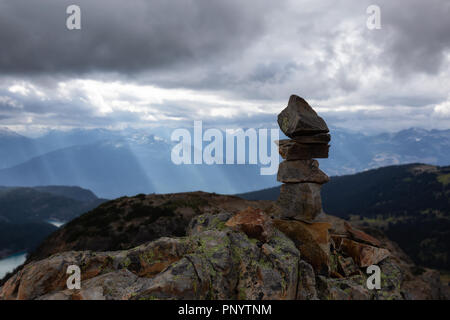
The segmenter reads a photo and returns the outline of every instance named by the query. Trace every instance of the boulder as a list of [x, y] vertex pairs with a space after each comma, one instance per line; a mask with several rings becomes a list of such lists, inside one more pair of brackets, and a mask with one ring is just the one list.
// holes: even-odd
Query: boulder
[[346, 230], [350, 235], [351, 238], [357, 241], [362, 242], [379, 247], [381, 247], [381, 243], [380, 241], [364, 232], [353, 227], [347, 222], [344, 222], [344, 226]]
[[306, 160], [316, 158], [328, 158], [329, 150], [329, 144], [312, 144], [300, 143], [294, 140], [279, 140], [278, 143], [279, 149], [279, 153], [283, 159], [290, 160]]
[[314, 270], [312, 266], [305, 261], [301, 260], [299, 263], [299, 270], [297, 294], [296, 300], [318, 300], [316, 287], [316, 283]]
[[102, 275], [88, 280], [82, 284], [82, 288], [79, 290], [71, 290], [67, 289], [62, 291], [47, 294], [38, 298], [38, 300], [126, 300], [130, 298], [146, 280], [140, 278], [125, 268], [121, 270], [107, 273]]
[[303, 136], [296, 136], [294, 139], [295, 142], [306, 144], [328, 144], [329, 141], [330, 143], [331, 138], [330, 134], [326, 133], [321, 133], [319, 134]]
[[278, 124], [285, 135], [292, 138], [303, 135], [309, 135], [321, 133], [328, 133], [329, 130], [324, 120], [320, 117], [317, 114], [304, 99], [296, 95], [292, 95], [289, 100], [288, 105], [278, 116]]
[[[189, 226], [195, 228], [188, 231], [189, 236], [178, 238], [162, 238], [133, 249], [111, 252], [94, 253], [89, 251], [60, 253], [43, 260], [31, 262], [7, 281], [0, 290], [0, 299], [63, 299], [72, 300], [171, 299], [295, 299], [298, 285], [300, 254], [293, 241], [276, 229], [268, 235], [265, 243], [249, 237], [238, 228], [236, 231], [225, 225], [227, 215], [223, 213], [211, 214], [196, 217], [197, 222]], [[80, 266], [82, 279], [81, 290], [68, 290], [66, 286], [67, 267], [72, 264]]]
[[262, 246], [248, 238], [244, 233], [231, 230], [227, 228], [221, 231], [215, 230], [207, 230], [189, 239], [196, 245], [195, 251], [172, 265], [147, 282], [132, 299], [233, 299], [295, 299], [298, 279], [298, 265], [300, 258], [300, 254], [292, 242], [278, 231]]
[[328, 231], [331, 226], [327, 223], [314, 223], [310, 224], [299, 221], [290, 221], [278, 219], [274, 219], [274, 225], [294, 242], [300, 251], [301, 257], [313, 267], [316, 273], [328, 275], [330, 261], [329, 257], [330, 253], [329, 242], [329, 235]]
[[[0, 293], [0, 299], [13, 300], [17, 299], [22, 300], [35, 299], [48, 293], [66, 290], [67, 269], [69, 265], [76, 265], [80, 267], [82, 284], [86, 284], [86, 280], [93, 279], [107, 273], [125, 269], [142, 278], [151, 278], [193, 250], [189, 242], [181, 238], [162, 238], [130, 250], [95, 253], [90, 251], [68, 252], [56, 254], [46, 259], [29, 263], [5, 283]], [[91, 294], [95, 291], [90, 290], [78, 293]], [[110, 275], [110, 279], [114, 276]]]
[[[11, 300], [32, 300], [50, 292], [66, 289], [66, 284], [67, 276], [66, 272], [69, 265], [79, 265], [82, 271], [82, 279], [88, 277], [97, 276], [102, 268], [107, 268], [110, 262], [106, 254], [94, 255], [89, 252], [67, 252], [69, 253], [57, 254], [47, 259], [26, 265], [26, 266], [7, 281], [0, 292], [0, 299]], [[90, 262], [82, 265], [80, 261], [88, 261]]]
[[320, 191], [321, 185], [316, 183], [301, 183], [299, 184], [283, 184], [281, 187], [280, 195], [277, 201], [277, 204], [279, 208], [279, 216], [283, 218], [292, 218], [305, 221], [313, 221], [322, 211], [322, 207]]
[[273, 231], [272, 224], [270, 219], [262, 210], [249, 207], [247, 209], [239, 212], [227, 221], [225, 225], [231, 228], [236, 230], [240, 230], [245, 233], [248, 237], [257, 239], [263, 242], [266, 242], [268, 238], [272, 235]]
[[402, 287], [403, 290], [403, 294], [407, 300], [429, 300], [427, 299], [437, 300], [441, 299], [444, 300], [448, 300], [450, 297], [446, 294], [445, 289], [449, 290], [443, 286], [440, 279], [440, 275], [438, 271], [429, 269], [424, 269], [424, 272], [420, 275], [419, 275], [407, 280]]
[[376, 264], [390, 256], [390, 252], [386, 249], [376, 247], [362, 243], [351, 240], [347, 238], [336, 236], [332, 236], [333, 240], [338, 251], [342, 252], [348, 256], [352, 257], [359, 267], [367, 267]]
[[345, 277], [349, 277], [351, 276], [360, 274], [360, 271], [358, 267], [354, 262], [352, 257], [346, 257], [346, 258], [341, 255], [337, 255], [337, 264], [339, 273], [343, 275]]
[[367, 289], [365, 285], [365, 281], [364, 277], [360, 276], [356, 276], [346, 279], [333, 279], [320, 276], [318, 278], [318, 286], [320, 294], [319, 298], [323, 300], [369, 300], [371, 297], [371, 293]]
[[280, 163], [278, 171], [277, 180], [284, 183], [314, 183], [323, 184], [329, 181], [329, 177], [325, 173], [319, 169], [319, 164], [317, 160], [297, 160], [293, 161], [284, 161]]

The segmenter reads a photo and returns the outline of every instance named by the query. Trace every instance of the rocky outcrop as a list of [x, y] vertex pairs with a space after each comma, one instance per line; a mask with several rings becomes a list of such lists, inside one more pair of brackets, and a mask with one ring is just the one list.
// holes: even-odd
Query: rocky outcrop
[[[358, 266], [358, 256], [349, 256], [333, 243], [336, 236], [353, 241], [342, 220], [328, 216], [324, 218], [327, 222], [308, 224], [300, 221], [272, 220], [269, 214], [254, 207], [244, 209], [234, 214], [226, 211], [202, 214], [193, 218], [188, 226], [184, 237], [164, 237], [131, 249], [107, 252], [73, 251], [58, 253], [45, 259], [28, 263], [0, 288], [0, 299], [68, 299], [72, 300], [111, 299], [296, 299], [304, 300], [321, 299], [420, 299], [443, 298], [443, 293], [435, 273], [427, 271], [421, 276], [414, 276], [408, 263], [402, 260], [396, 251], [379, 263], [382, 273], [382, 290], [369, 290], [366, 285], [367, 277], [364, 267]], [[67, 269], [68, 265], [78, 265], [81, 270], [82, 282], [80, 291], [66, 289]], [[363, 238], [369, 235], [352, 227], [352, 232]], [[381, 245], [395, 248], [384, 240]]]
[[329, 275], [330, 259], [330, 238], [328, 230], [332, 227], [329, 223], [321, 223], [309, 224], [299, 221], [278, 220], [278, 219], [274, 221], [275, 226], [291, 239], [292, 239], [299, 249], [302, 254], [302, 258], [311, 265], [318, 274], [322, 274]]
[[372, 246], [354, 241], [347, 238], [339, 237], [335, 236], [333, 240], [336, 247], [354, 260], [360, 267], [367, 267], [371, 265], [377, 264], [381, 261], [388, 257], [390, 254], [389, 250]]
[[186, 227], [192, 219], [199, 214], [223, 212], [235, 213], [250, 206], [270, 212], [273, 203], [266, 201], [250, 202], [237, 197], [199, 192], [190, 193], [138, 195], [134, 197], [123, 197], [106, 203], [70, 222], [59, 229], [44, 241], [29, 257], [27, 262], [44, 259], [54, 254], [66, 251], [112, 251], [129, 249], [162, 237], [177, 236], [186, 236]]
[[[248, 237], [245, 233], [226, 226], [226, 222], [233, 218], [228, 212], [216, 215], [203, 215], [195, 218], [190, 224], [187, 237], [171, 239], [165, 238], [125, 251], [96, 253], [90, 252], [69, 252], [58, 254], [46, 259], [28, 264], [8, 281], [1, 290], [0, 297], [4, 299], [296, 299], [300, 253], [292, 241], [276, 229], [264, 242]], [[80, 266], [82, 277], [82, 290], [69, 290], [65, 288], [66, 271], [68, 266], [73, 264]]]
[[245, 210], [238, 213], [228, 220], [225, 225], [231, 228], [237, 230], [242, 231], [248, 236], [259, 240], [265, 242], [268, 240], [273, 233], [272, 221], [270, 219], [263, 211], [249, 207]]

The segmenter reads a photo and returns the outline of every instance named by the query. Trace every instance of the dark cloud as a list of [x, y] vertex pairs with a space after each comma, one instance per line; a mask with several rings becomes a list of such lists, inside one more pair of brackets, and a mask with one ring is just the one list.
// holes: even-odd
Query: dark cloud
[[65, 72], [77, 74], [90, 71], [113, 71], [125, 73], [145, 71], [149, 69], [160, 69], [175, 64], [179, 65], [198, 62], [206, 63], [218, 55], [227, 54], [230, 50], [237, 51], [242, 50], [262, 32], [263, 25], [263, 16], [259, 14], [262, 8], [270, 9], [270, 1], [264, 0], [248, 4], [244, 1], [233, 0], [221, 1], [197, 0], [135, 0], [131, 2], [119, 0], [80, 0], [75, 3], [81, 7], [82, 17], [82, 30], [70, 31], [66, 29], [66, 7], [74, 1], [58, 0], [44, 0], [37, 2], [25, 0], [16, 0], [0, 2], [0, 42], [3, 48], [0, 52], [0, 73], [52, 73]]
[[389, 1], [385, 0], [380, 4], [382, 16], [382, 30], [378, 33], [371, 33], [377, 35], [376, 40], [384, 44], [384, 57], [390, 64], [398, 76], [407, 76], [417, 72], [422, 72], [433, 74], [440, 72], [445, 56], [450, 51], [450, 2], [446, 0], [427, 0]]
[[[450, 80], [450, 2], [446, 0], [380, 0], [382, 30], [366, 29], [366, 8], [375, 2], [371, 0], [336, 1], [332, 0], [289, 0], [283, 1], [261, 0], [135, 0], [128, 2], [121, 0], [81, 0], [76, 2], [82, 9], [82, 31], [68, 31], [65, 26], [66, 7], [75, 2], [66, 0], [15, 1], [0, 1], [0, 119], [3, 125], [30, 122], [45, 126], [106, 126], [114, 124], [133, 124], [202, 120], [221, 125], [242, 127], [274, 124], [273, 115], [284, 107], [289, 96], [294, 93], [314, 102], [314, 107], [326, 108], [324, 115], [333, 124], [361, 129], [421, 125], [444, 127], [449, 124], [450, 107], [447, 84]], [[32, 90], [26, 95], [8, 89], [14, 84], [26, 87], [31, 85], [45, 94], [40, 96]], [[164, 88], [159, 101], [141, 93], [150, 87]], [[184, 88], [196, 94], [211, 94], [215, 97], [185, 98]], [[77, 87], [79, 79], [93, 81]], [[120, 82], [120, 89], [108, 84]], [[67, 92], [60, 87], [60, 83], [67, 84]]]

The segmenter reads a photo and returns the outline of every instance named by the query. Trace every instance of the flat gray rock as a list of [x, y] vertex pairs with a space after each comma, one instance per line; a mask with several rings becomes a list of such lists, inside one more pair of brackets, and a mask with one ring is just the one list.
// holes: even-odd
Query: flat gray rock
[[325, 173], [319, 169], [319, 165], [318, 161], [314, 160], [296, 160], [294, 161], [284, 161], [280, 163], [278, 171], [277, 180], [284, 183], [306, 183], [310, 182], [314, 183], [323, 184], [329, 181], [329, 177]]
[[280, 218], [291, 218], [309, 222], [314, 220], [322, 211], [321, 195], [320, 193], [321, 185], [314, 183], [288, 183], [281, 186], [280, 196], [276, 202], [280, 209]]
[[326, 133], [322, 133], [318, 134], [305, 136], [297, 136], [293, 139], [298, 143], [311, 144], [327, 144], [331, 139], [331, 138], [330, 134]]
[[305, 160], [317, 158], [328, 158], [329, 150], [329, 144], [310, 144], [300, 143], [295, 140], [286, 139], [277, 141], [279, 148], [279, 153], [283, 159], [290, 160]]

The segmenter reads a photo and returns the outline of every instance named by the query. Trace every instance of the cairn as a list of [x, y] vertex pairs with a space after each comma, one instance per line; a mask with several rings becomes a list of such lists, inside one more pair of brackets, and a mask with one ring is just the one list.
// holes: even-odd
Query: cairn
[[320, 191], [322, 184], [329, 182], [329, 177], [319, 169], [318, 161], [313, 158], [328, 158], [330, 136], [328, 127], [325, 122], [304, 99], [295, 95], [291, 95], [288, 105], [278, 116], [278, 123], [283, 133], [291, 139], [282, 140], [278, 141], [279, 153], [284, 160], [279, 165], [277, 180], [283, 183], [277, 203], [280, 210], [279, 214], [281, 218], [293, 219], [311, 223], [315, 221], [316, 217], [322, 213], [322, 207]]

